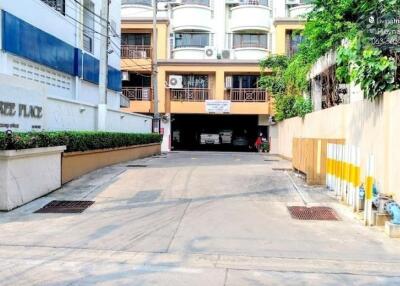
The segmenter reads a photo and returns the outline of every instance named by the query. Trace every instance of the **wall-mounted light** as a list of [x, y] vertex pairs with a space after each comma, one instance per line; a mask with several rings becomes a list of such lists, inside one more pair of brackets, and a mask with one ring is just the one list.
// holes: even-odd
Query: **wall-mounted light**
[[125, 118], [125, 115], [120, 115], [120, 118], [123, 119]]
[[82, 112], [86, 111], [86, 108], [82, 107], [80, 107], [80, 113], [84, 113]]

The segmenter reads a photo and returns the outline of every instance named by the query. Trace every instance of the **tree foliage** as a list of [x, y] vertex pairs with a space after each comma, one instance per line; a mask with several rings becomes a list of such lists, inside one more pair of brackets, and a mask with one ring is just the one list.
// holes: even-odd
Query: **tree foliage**
[[[309, 84], [308, 75], [311, 68], [320, 57], [331, 51], [337, 52], [337, 68], [336, 73], [339, 80], [347, 83], [352, 81], [360, 85], [364, 93], [364, 97], [372, 100], [380, 96], [385, 92], [400, 87], [400, 26], [398, 22], [389, 20], [400, 19], [400, 0], [370, 0], [366, 1], [354, 0], [313, 0], [314, 8], [307, 16], [307, 20], [304, 31], [302, 31], [303, 41], [299, 48], [299, 52], [285, 62], [281, 69], [272, 64], [282, 62], [282, 59], [264, 60], [261, 64], [262, 69], [272, 66], [273, 76], [264, 75], [260, 81], [269, 90], [276, 95], [276, 108], [278, 113], [280, 103], [285, 105], [285, 116], [291, 116], [297, 113], [293, 110], [288, 111], [287, 106], [291, 106], [293, 99], [280, 99], [281, 96], [299, 96], [308, 89]], [[393, 32], [393, 34], [387, 34], [387, 30]]]

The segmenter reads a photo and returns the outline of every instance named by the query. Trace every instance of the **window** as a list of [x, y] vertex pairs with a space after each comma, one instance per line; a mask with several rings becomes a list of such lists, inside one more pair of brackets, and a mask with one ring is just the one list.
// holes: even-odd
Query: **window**
[[122, 0], [121, 4], [123, 5], [127, 4], [127, 5], [131, 4], [129, 5], [139, 5], [150, 6], [151, 8], [152, 4], [152, 0]]
[[286, 37], [287, 47], [287, 56], [292, 56], [298, 52], [299, 46], [303, 40], [303, 36], [302, 35], [298, 33], [298, 31], [289, 30], [287, 33]]
[[83, 49], [88, 52], [93, 53], [94, 51], [94, 40], [95, 22], [94, 5], [93, 1], [88, 0], [84, 0], [83, 19]]
[[151, 44], [151, 34], [147, 33], [138, 33], [136, 34], [122, 34], [122, 45], [131, 45], [146, 46], [150, 46]]
[[242, 48], [260, 48], [267, 49], [268, 47], [268, 35], [266, 34], [234, 34], [233, 37], [233, 49]]
[[182, 3], [182, 4], [195, 5], [210, 6], [210, 1], [208, 0], [183, 0]]
[[203, 48], [209, 45], [209, 39], [210, 41], [209, 33], [200, 33], [187, 32], [183, 33], [179, 33], [175, 34], [175, 48], [193, 47], [202, 48]]
[[42, 2], [46, 3], [48, 5], [64, 15], [65, 15], [65, 0], [42, 0]]
[[208, 88], [208, 75], [183, 75], [182, 78], [183, 87], [186, 88]]
[[233, 88], [258, 88], [258, 84], [259, 76], [253, 75], [236, 75], [234, 76], [233, 77]]

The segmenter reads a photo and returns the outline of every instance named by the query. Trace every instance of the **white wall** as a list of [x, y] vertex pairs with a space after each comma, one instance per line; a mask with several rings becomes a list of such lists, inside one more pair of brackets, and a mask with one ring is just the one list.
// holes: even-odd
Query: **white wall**
[[289, 119], [279, 123], [274, 129], [278, 132], [275, 141], [272, 145], [271, 153], [276, 153], [284, 156], [290, 158], [292, 157], [292, 146], [293, 138], [345, 139], [347, 144], [360, 147], [362, 175], [365, 175], [366, 166], [368, 158], [372, 154], [375, 158], [375, 169], [374, 171], [378, 190], [385, 193], [391, 193], [395, 195], [397, 199], [400, 199], [400, 191], [398, 187], [400, 184], [400, 170], [397, 165], [400, 160], [400, 128], [398, 122], [400, 122], [400, 91], [390, 93], [386, 93], [381, 99], [374, 102], [367, 100], [357, 101], [350, 104], [341, 105], [309, 114], [304, 119], [298, 118]]
[[[6, 123], [8, 124], [15, 123], [20, 124], [20, 128], [10, 128], [14, 131], [30, 131], [33, 125], [41, 125], [40, 130], [52, 131], [71, 130], [83, 130], [87, 131], [96, 129], [97, 121], [97, 105], [87, 103], [80, 101], [66, 99], [50, 96], [47, 89], [44, 85], [28, 80], [0, 74], [0, 102], [7, 102], [19, 104], [35, 105], [43, 107], [43, 117], [39, 119], [26, 118], [17, 114], [14, 116], [0, 115], [0, 124]], [[152, 118], [138, 114], [127, 113], [109, 108], [107, 113], [106, 126], [106, 131], [141, 133], [151, 133]], [[8, 128], [0, 127], [0, 131], [4, 131]]]

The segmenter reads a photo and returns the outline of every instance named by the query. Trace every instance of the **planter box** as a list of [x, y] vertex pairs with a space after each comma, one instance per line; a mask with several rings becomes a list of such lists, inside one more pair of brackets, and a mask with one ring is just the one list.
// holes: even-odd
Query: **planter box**
[[139, 145], [112, 149], [107, 149], [79, 152], [64, 153], [62, 160], [62, 185], [85, 174], [100, 168], [126, 161], [147, 157], [161, 153], [161, 143], [154, 143], [152, 144]]
[[12, 150], [0, 151], [0, 210], [4, 210], [8, 211], [49, 193], [61, 186], [61, 153], [67, 148], [64, 146], [55, 147], [39, 148], [20, 150]]

